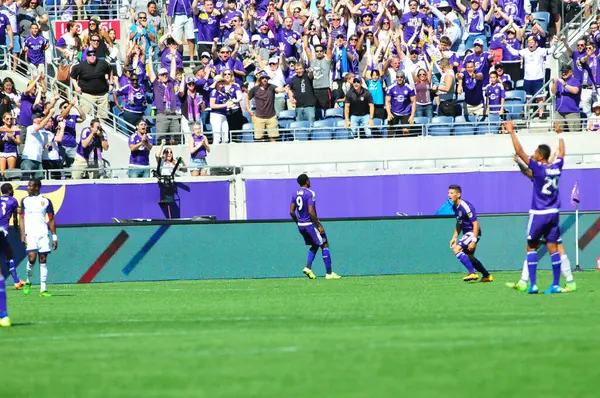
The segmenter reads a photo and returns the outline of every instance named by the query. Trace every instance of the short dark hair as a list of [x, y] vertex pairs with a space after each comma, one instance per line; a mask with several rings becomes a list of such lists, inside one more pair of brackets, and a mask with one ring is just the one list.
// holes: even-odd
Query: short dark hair
[[304, 173], [297, 177], [297, 181], [300, 186], [303, 186], [308, 182], [309, 178], [306, 173], [305, 175]]
[[454, 190], [459, 193], [462, 193], [462, 190], [460, 185], [453, 184], [449, 186], [448, 189]]
[[101, 123], [101, 120], [98, 118], [93, 118], [90, 122], [90, 126], [92, 126], [96, 123]]
[[12, 190], [14, 190], [12, 185], [9, 183], [4, 183], [0, 188], [1, 193], [3, 194], [7, 194]]
[[157, 5], [157, 2], [153, 0], [152, 0], [147, 3], [147, 7], [149, 7], [151, 5]]
[[35, 186], [39, 188], [41, 188], [42, 184], [41, 179], [37, 178], [32, 178], [34, 179], [30, 179], [29, 184], [33, 184]]
[[495, 75], [497, 78], [498, 74], [496, 71], [491, 71], [489, 74], [489, 76]]
[[545, 144], [542, 144], [538, 146], [538, 150], [544, 159], [544, 160], [548, 160], [550, 158], [551, 150], [549, 146]]

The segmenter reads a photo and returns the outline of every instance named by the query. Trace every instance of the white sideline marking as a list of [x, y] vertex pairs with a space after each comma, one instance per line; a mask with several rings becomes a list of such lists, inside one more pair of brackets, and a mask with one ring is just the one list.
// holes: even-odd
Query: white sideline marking
[[102, 292], [145, 292], [184, 291], [189, 291], [194, 293], [203, 292], [233, 291], [253, 291], [256, 289], [228, 288], [212, 288], [190, 289], [177, 288], [159, 289], [145, 289], [141, 288], [121, 289], [107, 289], [94, 287], [89, 289], [59, 289], [52, 291], [60, 294], [61, 292], [70, 293], [79, 293]]

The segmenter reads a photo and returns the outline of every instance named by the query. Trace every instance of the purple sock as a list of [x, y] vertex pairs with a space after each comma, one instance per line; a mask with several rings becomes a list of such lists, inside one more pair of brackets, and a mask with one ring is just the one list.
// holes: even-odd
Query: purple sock
[[12, 261], [12, 259], [8, 261], [8, 263], [9, 271], [13, 278], [15, 284], [19, 282], [20, 281], [17, 275], [16, 270], [16, 266], [13, 259]]
[[317, 247], [319, 246], [312, 246], [309, 250], [307, 260], [307, 268], [310, 269], [312, 268], [312, 264], [317, 253], [319, 248]]
[[4, 277], [0, 274], [0, 318], [4, 318], [8, 315], [7, 310], [7, 298], [5, 286], [5, 281]]
[[561, 268], [561, 256], [559, 252], [556, 252], [551, 254], [550, 258], [551, 258], [553, 274], [553, 284], [554, 286], [558, 286], [560, 282]]
[[463, 252], [459, 252], [455, 254], [457, 255], [456, 256], [459, 260], [466, 268], [468, 270], [469, 274], [475, 273], [474, 267], [473, 266], [470, 260], [467, 255]]
[[328, 248], [323, 248], [322, 251], [322, 257], [325, 265], [326, 271], [327, 274], [331, 274], [332, 270], [331, 264], [332, 262], [330, 252]]
[[[537, 262], [537, 252], [535, 251], [529, 251], [531, 252], [527, 252], [527, 262], [529, 273], [530, 282], [530, 286], [533, 286], [537, 284], [536, 276]], [[560, 268], [559, 271], [560, 273]]]

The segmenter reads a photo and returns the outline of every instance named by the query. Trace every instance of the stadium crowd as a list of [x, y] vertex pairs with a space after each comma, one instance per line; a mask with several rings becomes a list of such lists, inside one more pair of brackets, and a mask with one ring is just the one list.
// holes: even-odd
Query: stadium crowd
[[[380, 136], [382, 129], [371, 129], [385, 124], [388, 138], [413, 133], [411, 125], [431, 123], [434, 117], [462, 117], [466, 120], [504, 119], [510, 112], [505, 105], [509, 98], [522, 106], [530, 98], [542, 103], [548, 94], [557, 96], [554, 118], [564, 119], [566, 128], [576, 129], [581, 109], [589, 118], [589, 130], [600, 130], [600, 107], [596, 93], [600, 33], [596, 21], [572, 50], [565, 38], [554, 35], [578, 10], [591, 8], [591, 1], [570, 0], [565, 15], [559, 1], [501, 0], [353, 0], [285, 1], [263, 0], [171, 0], [167, 3], [143, 0], [118, 3], [128, 8], [126, 26], [118, 40], [116, 29], [102, 29], [103, 20], [119, 17], [112, 0], [65, 0], [42, 3], [38, 0], [0, 0], [0, 43], [14, 57], [26, 60], [31, 81], [22, 93], [15, 92], [13, 80], [6, 77], [0, 99], [2, 144], [0, 171], [17, 167], [17, 148], [21, 147], [20, 166], [22, 170], [69, 167], [98, 167], [109, 144], [101, 125], [112, 118], [109, 109], [122, 121], [121, 128], [130, 134], [130, 177], [149, 177], [149, 159], [155, 140], [162, 144], [157, 158], [167, 164], [175, 162], [163, 146], [183, 143], [182, 132], [189, 135], [190, 169], [195, 175], [205, 173], [210, 145], [230, 143], [232, 131], [252, 129], [254, 141], [291, 139], [284, 129], [286, 116], [315, 127], [320, 119], [337, 119], [356, 136], [363, 127], [365, 137]], [[71, 85], [83, 100], [64, 92], [61, 100], [45, 98], [50, 89], [46, 87], [47, 64], [54, 49], [60, 60], [56, 78]], [[547, 94], [543, 89], [550, 76], [544, 62], [562, 39], [574, 64], [561, 67], [560, 78], [552, 80]], [[66, 21], [66, 30], [56, 41], [48, 37], [49, 14]], [[531, 115], [544, 119], [550, 110], [540, 105]], [[91, 120], [77, 142], [76, 125]], [[18, 71], [19, 63], [14, 59], [4, 66]], [[55, 172], [56, 179], [71, 176], [65, 173]], [[32, 141], [40, 131], [48, 134]], [[85, 20], [85, 30], [75, 20]]]

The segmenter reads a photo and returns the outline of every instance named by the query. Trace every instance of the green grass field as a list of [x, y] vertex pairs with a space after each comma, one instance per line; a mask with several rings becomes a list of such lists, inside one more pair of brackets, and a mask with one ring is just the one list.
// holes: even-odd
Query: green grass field
[[[14, 326], [0, 330], [0, 339], [4, 343], [0, 397], [79, 397], [312, 397], [599, 397], [600, 382], [598, 333], [600, 329], [600, 272], [588, 271], [576, 275], [579, 291], [573, 294], [529, 296], [506, 288], [503, 283], [519, 279], [517, 273], [497, 273], [494, 284], [463, 283], [459, 274], [346, 278], [338, 281], [298, 279], [210, 281], [73, 285], [49, 286], [55, 297], [40, 298], [35, 290], [27, 297], [9, 287], [9, 310]], [[542, 272], [539, 285], [545, 289], [551, 280], [550, 272]]]

